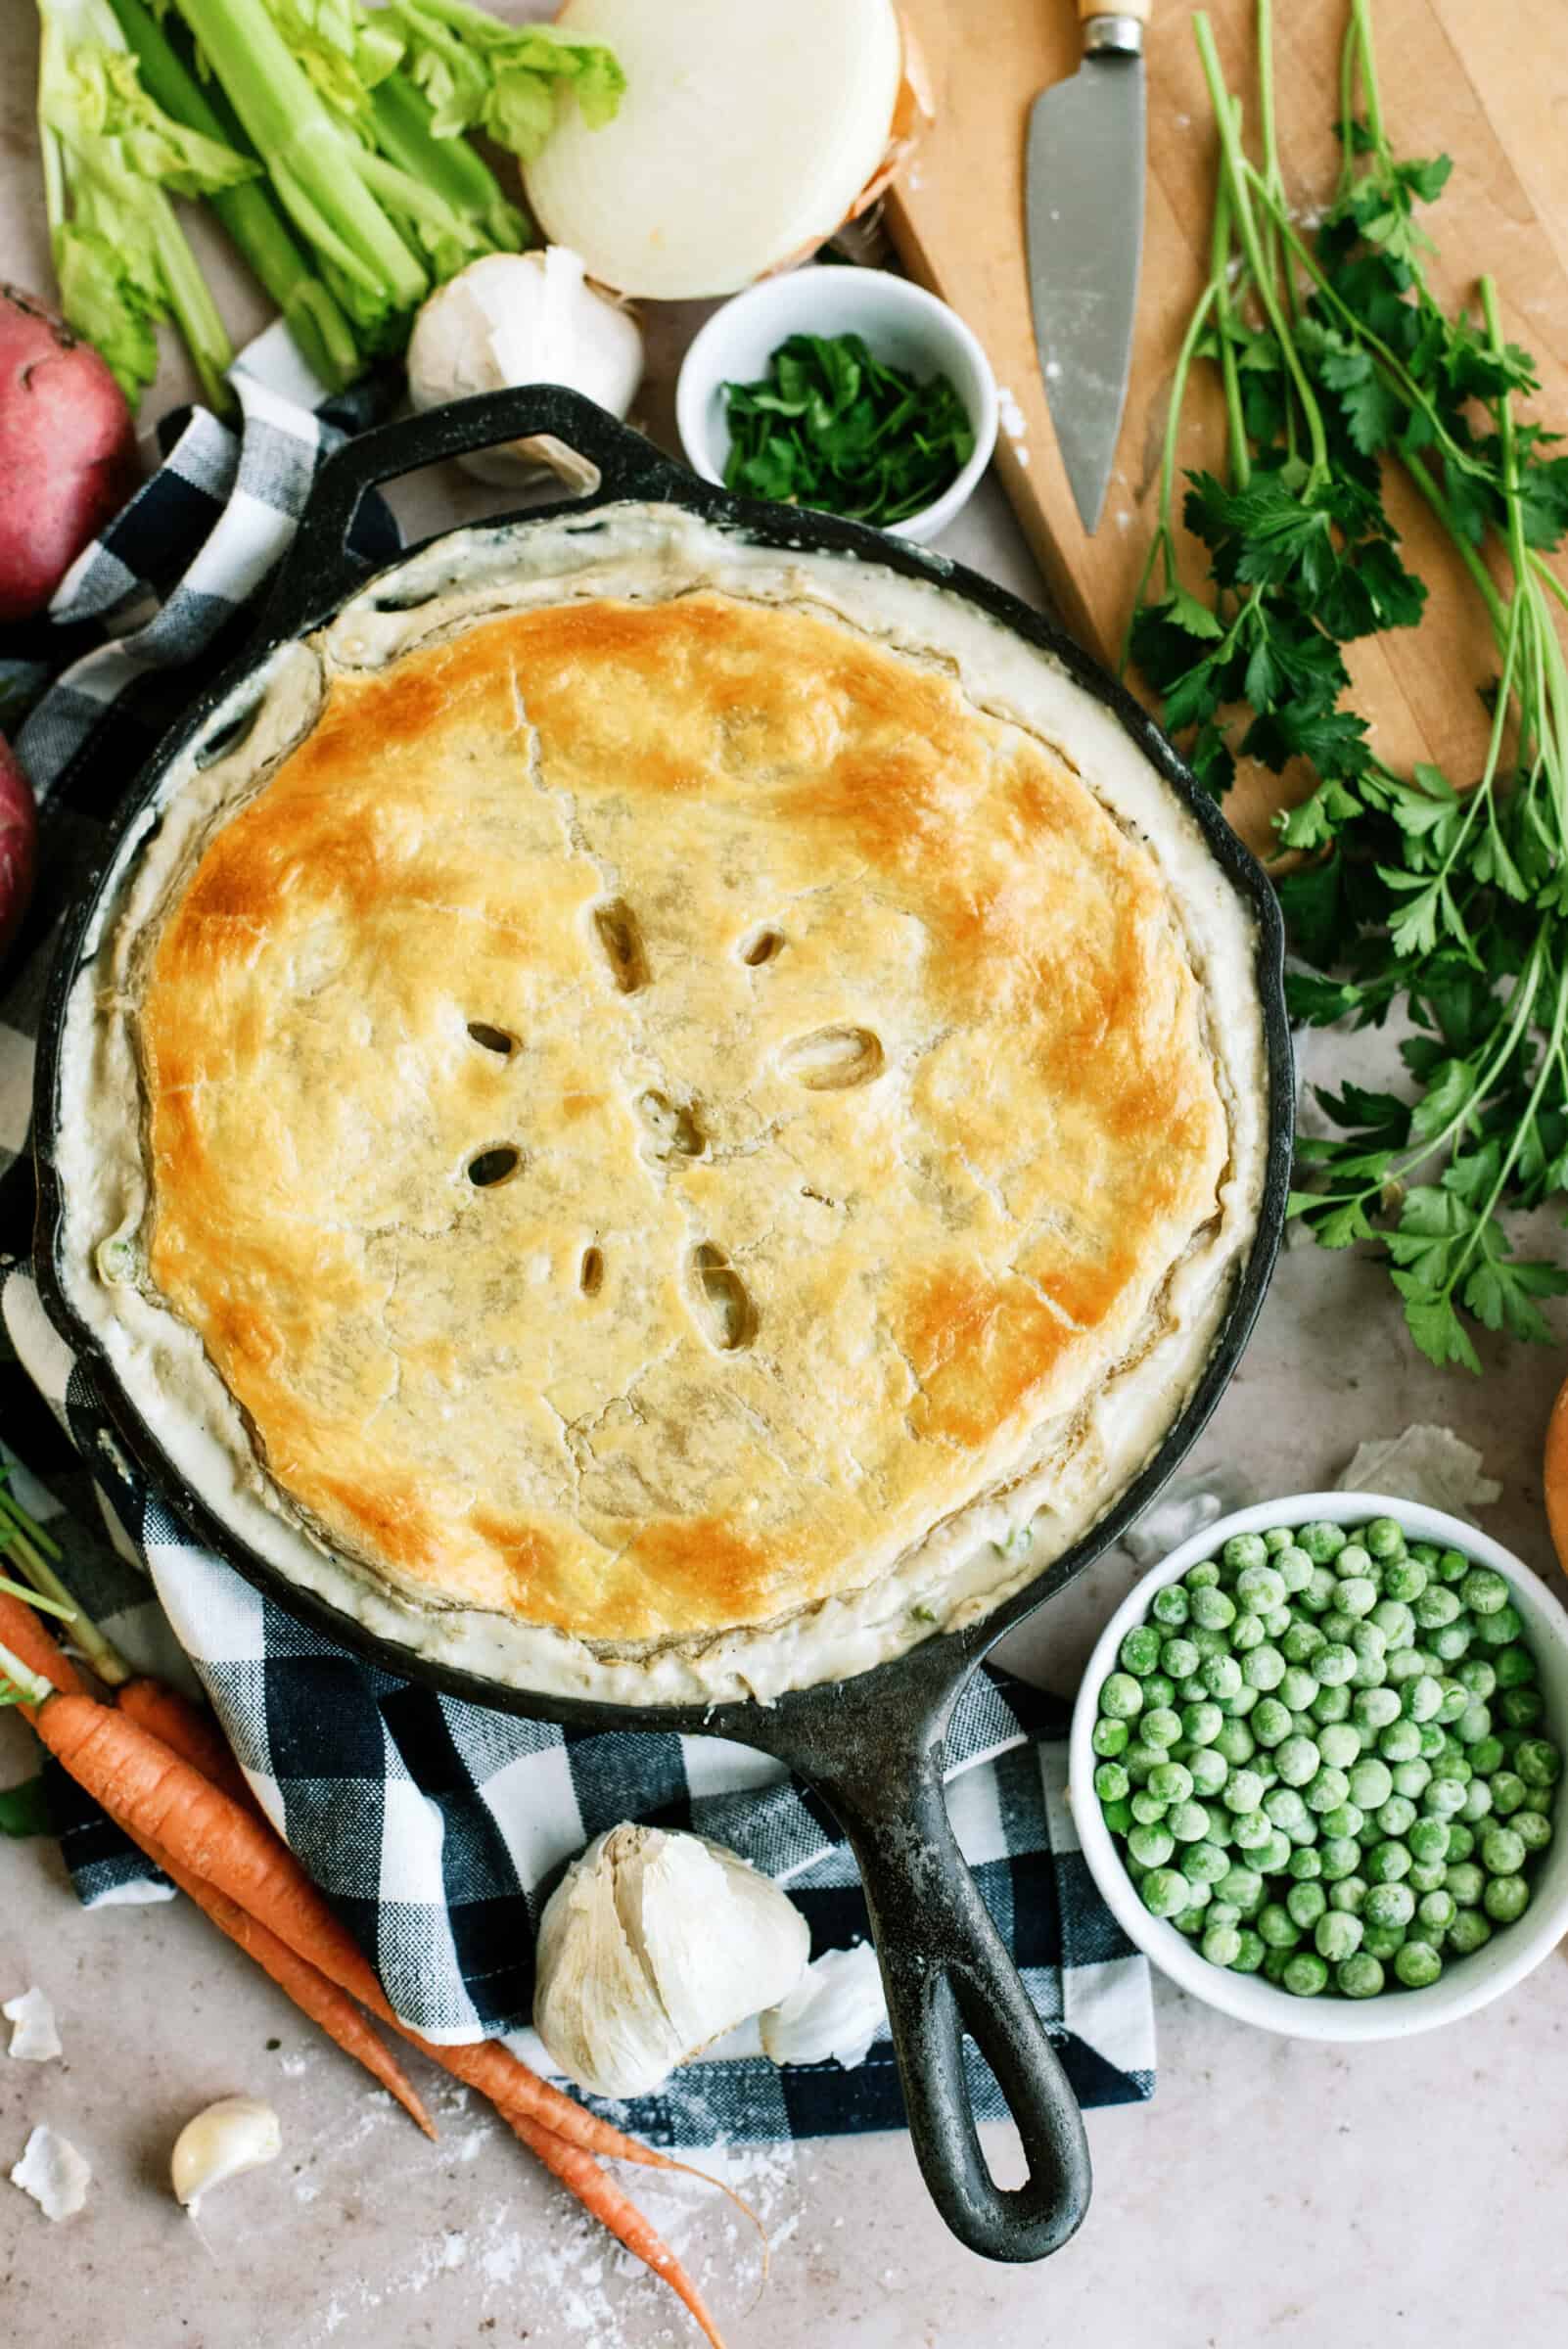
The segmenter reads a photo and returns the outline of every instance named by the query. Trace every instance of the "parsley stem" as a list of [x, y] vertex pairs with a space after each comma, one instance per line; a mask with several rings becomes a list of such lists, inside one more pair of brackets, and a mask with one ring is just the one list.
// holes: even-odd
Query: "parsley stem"
[[[1217, 193], [1211, 241], [1210, 263], [1216, 305], [1220, 362], [1226, 407], [1232, 479], [1235, 486], [1246, 487], [1251, 478], [1251, 465], [1235, 352], [1233, 308], [1229, 280], [1229, 268], [1232, 246], [1232, 203], [1222, 173]], [[1238, 134], [1241, 116], [1240, 100], [1231, 102]]]
[[1380, 95], [1376, 65], [1373, 23], [1369, 0], [1353, 0], [1353, 28], [1359, 54], [1360, 78], [1367, 115], [1367, 127], [1379, 157], [1386, 159], [1389, 153], [1381, 110]]
[[1219, 129], [1238, 233], [1254, 278], [1258, 297], [1279, 345], [1306, 418], [1312, 449], [1312, 461], [1305, 494], [1309, 496], [1331, 476], [1323, 419], [1289, 330], [1279, 308], [1275, 287], [1269, 281], [1248, 190], [1248, 178], [1257, 178], [1242, 150], [1208, 14], [1200, 10], [1194, 16], [1194, 32]]
[[1515, 1120], [1512, 1133], [1487, 1200], [1477, 1216], [1451, 1271], [1442, 1294], [1451, 1298], [1482, 1236], [1491, 1223], [1528, 1133], [1533, 1128], [1536, 1113], [1552, 1068], [1560, 1060], [1568, 1019], [1568, 977], [1559, 974], [1552, 1027], [1522, 1114]]

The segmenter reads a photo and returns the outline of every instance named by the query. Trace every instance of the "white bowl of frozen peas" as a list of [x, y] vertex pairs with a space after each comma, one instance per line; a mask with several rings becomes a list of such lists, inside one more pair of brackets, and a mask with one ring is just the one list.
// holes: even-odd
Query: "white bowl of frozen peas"
[[1470, 2013], [1519, 1982], [1568, 1931], [1568, 1612], [1538, 1577], [1497, 1543], [1449, 1514], [1404, 1500], [1342, 1492], [1292, 1497], [1245, 1508], [1203, 1530], [1141, 1579], [1105, 1628], [1084, 1674], [1072, 1724], [1070, 1780], [1075, 1824], [1093, 1879], [1130, 1939], [1184, 1990], [1235, 2017], [1290, 2036], [1346, 2042], [1410, 2035]]

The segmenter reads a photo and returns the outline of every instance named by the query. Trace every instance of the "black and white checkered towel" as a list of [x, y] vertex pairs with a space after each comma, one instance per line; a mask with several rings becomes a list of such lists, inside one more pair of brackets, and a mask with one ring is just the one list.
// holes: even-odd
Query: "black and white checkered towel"
[[[625, 1817], [698, 1828], [784, 1882], [810, 1921], [814, 1954], [863, 1939], [867, 1922], [853, 1859], [821, 1802], [761, 1755], [723, 1740], [660, 1733], [576, 1731], [493, 1714], [392, 1678], [297, 1622], [200, 1547], [161, 1504], [85, 1448], [92, 1415], [83, 1373], [44, 1315], [28, 1267], [21, 1261], [0, 1272], [0, 1307], [12, 1359], [0, 1363], [0, 1420], [20, 1497], [43, 1517], [59, 1511], [76, 1595], [139, 1663], [176, 1676], [193, 1665], [260, 1801], [359, 1939], [401, 2015], [444, 2043], [523, 2030], [531, 2008], [533, 1927], [563, 1865], [588, 1838]], [[25, 1104], [52, 921], [173, 700], [238, 644], [247, 600], [283, 550], [318, 460], [355, 417], [315, 414], [289, 345], [274, 331], [245, 354], [236, 376], [245, 421], [239, 438], [199, 410], [171, 434], [162, 468], [65, 582], [54, 619], [76, 657], [31, 711], [19, 743], [45, 804], [48, 842], [35, 934], [0, 1007], [0, 1242], [24, 1247]], [[1152, 2094], [1154, 2054], [1148, 1971], [1093, 1890], [1064, 1802], [1067, 1715], [1058, 1701], [998, 1676], [980, 1675], [957, 1710], [948, 1742], [950, 1806], [959, 1839], [1084, 2104], [1138, 2100]], [[744, 2032], [617, 2117], [655, 2142], [691, 2145], [900, 2127], [902, 2104], [885, 2035], [861, 2065], [772, 2066]], [[86, 1902], [162, 1897], [144, 1861], [67, 1782], [52, 1786], [67, 1863]], [[979, 2111], [1000, 2112], [987, 2073], [973, 2082]], [[52, 643], [33, 630], [23, 658], [47, 664]], [[368, 525], [392, 551], [385, 510]]]

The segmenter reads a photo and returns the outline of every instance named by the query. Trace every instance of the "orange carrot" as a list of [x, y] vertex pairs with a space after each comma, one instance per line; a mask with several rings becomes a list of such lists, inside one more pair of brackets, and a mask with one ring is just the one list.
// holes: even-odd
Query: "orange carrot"
[[723, 2339], [690, 2277], [648, 2220], [588, 2153], [518, 2114], [505, 2114], [510, 2126], [549, 2171], [572, 2189], [584, 2208], [669, 2285], [691, 2313], [714, 2349], [724, 2349]]
[[12, 1650], [29, 1669], [64, 1693], [85, 1696], [84, 1684], [72, 1664], [44, 1627], [36, 1610], [8, 1591], [0, 1591], [0, 1642]]
[[253, 1812], [257, 1806], [245, 1775], [216, 1724], [184, 1695], [154, 1679], [142, 1675], [117, 1689], [115, 1700], [120, 1709], [234, 1801]]
[[180, 1866], [170, 1855], [149, 1837], [142, 1848], [210, 1920], [281, 1987], [305, 2015], [378, 2079], [432, 2140], [438, 2136], [429, 2113], [392, 2054], [385, 2048], [347, 1995], [230, 1899]]
[[263, 1819], [243, 1809], [134, 1721], [86, 1696], [56, 1695], [36, 1710], [35, 1725], [46, 1745], [84, 1788], [135, 1838], [151, 1837], [184, 1868], [215, 1887], [444, 2068], [489, 2097], [510, 2118], [517, 2113], [585, 2150], [660, 2168], [682, 2167], [612, 2127], [538, 2077], [496, 2041], [445, 2048], [427, 2041], [396, 2017], [370, 1963], [283, 1841]]

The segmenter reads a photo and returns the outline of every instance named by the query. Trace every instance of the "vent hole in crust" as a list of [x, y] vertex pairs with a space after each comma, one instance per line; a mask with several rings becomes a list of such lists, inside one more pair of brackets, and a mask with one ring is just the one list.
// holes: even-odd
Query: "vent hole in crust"
[[595, 1246], [589, 1246], [582, 1254], [579, 1269], [579, 1286], [583, 1295], [590, 1297], [596, 1296], [602, 1288], [604, 1277], [604, 1260], [601, 1250]]
[[517, 1173], [522, 1162], [522, 1155], [519, 1149], [510, 1144], [490, 1145], [471, 1157], [466, 1169], [468, 1179], [476, 1188], [492, 1188], [505, 1182]]
[[520, 1047], [520, 1038], [510, 1031], [486, 1022], [471, 1021], [467, 1024], [467, 1034], [472, 1040], [485, 1050], [502, 1058], [509, 1059]]
[[744, 1283], [720, 1248], [707, 1241], [696, 1247], [691, 1260], [691, 1284], [698, 1325], [709, 1342], [720, 1351], [735, 1351], [748, 1346], [756, 1335], [758, 1315]]
[[392, 589], [375, 597], [371, 607], [376, 613], [392, 615], [419, 610], [433, 601], [438, 590], [434, 585], [421, 589], [410, 587], [405, 593]]
[[649, 1148], [651, 1156], [665, 1162], [702, 1157], [706, 1147], [706, 1137], [691, 1106], [673, 1103], [661, 1091], [647, 1090], [639, 1098], [636, 1108], [649, 1136]]
[[623, 899], [616, 898], [597, 906], [593, 914], [594, 927], [616, 987], [623, 993], [634, 992], [649, 984], [650, 972], [639, 923], [631, 908]]
[[773, 960], [781, 950], [785, 943], [782, 933], [772, 928], [763, 928], [750, 934], [741, 944], [740, 958], [748, 967], [759, 968]]
[[784, 1074], [809, 1090], [845, 1089], [869, 1082], [879, 1076], [885, 1065], [885, 1055], [879, 1037], [870, 1030], [857, 1027], [829, 1027], [801, 1037], [786, 1046], [781, 1061]]
[[265, 698], [263, 694], [205, 737], [195, 756], [194, 763], [199, 771], [205, 771], [244, 744], [258, 721]]

